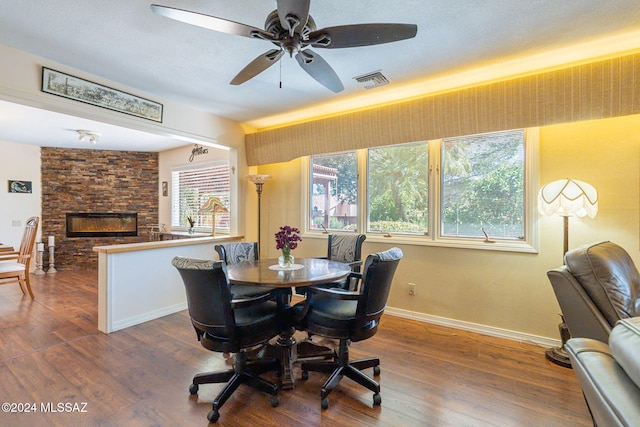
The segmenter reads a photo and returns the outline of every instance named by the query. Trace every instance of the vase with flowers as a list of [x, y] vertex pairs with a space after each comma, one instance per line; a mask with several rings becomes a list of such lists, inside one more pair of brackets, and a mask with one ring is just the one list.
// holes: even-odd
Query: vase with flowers
[[297, 248], [298, 243], [302, 240], [299, 234], [300, 232], [298, 228], [287, 226], [280, 227], [280, 231], [275, 234], [276, 245], [276, 249], [281, 250], [282, 254], [278, 259], [278, 264], [283, 268], [290, 268], [294, 265], [295, 259], [291, 254], [291, 251]]

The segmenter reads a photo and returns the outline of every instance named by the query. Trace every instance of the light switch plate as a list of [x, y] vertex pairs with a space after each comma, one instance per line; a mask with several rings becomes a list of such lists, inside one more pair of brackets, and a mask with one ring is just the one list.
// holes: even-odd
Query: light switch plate
[[20, 227], [21, 225], [21, 220], [12, 220], [12, 226], [15, 227]]

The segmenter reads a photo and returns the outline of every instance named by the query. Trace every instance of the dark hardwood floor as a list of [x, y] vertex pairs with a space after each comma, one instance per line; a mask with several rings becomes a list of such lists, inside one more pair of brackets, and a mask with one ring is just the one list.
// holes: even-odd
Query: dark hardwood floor
[[[36, 412], [23, 413], [0, 412], [0, 426], [206, 426], [211, 403], [222, 385], [203, 385], [198, 396], [189, 396], [188, 389], [194, 373], [222, 368], [225, 364], [224, 356], [204, 350], [199, 344], [185, 311], [106, 335], [97, 331], [97, 272], [61, 271], [54, 275], [32, 276], [35, 301], [23, 296], [17, 285], [0, 286], [0, 402], [12, 402], [17, 410], [26, 404]], [[346, 378], [330, 396], [330, 407], [325, 411], [320, 408], [319, 389], [325, 379], [323, 374], [311, 373], [308, 381], [298, 381], [295, 390], [280, 391], [280, 406], [271, 408], [268, 396], [243, 386], [222, 407], [219, 426], [591, 426], [591, 420], [573, 371], [552, 364], [545, 359], [543, 349], [535, 346], [417, 322], [385, 315], [377, 335], [371, 339], [351, 345], [352, 358], [379, 355], [381, 362], [382, 407], [373, 407], [371, 393]]]

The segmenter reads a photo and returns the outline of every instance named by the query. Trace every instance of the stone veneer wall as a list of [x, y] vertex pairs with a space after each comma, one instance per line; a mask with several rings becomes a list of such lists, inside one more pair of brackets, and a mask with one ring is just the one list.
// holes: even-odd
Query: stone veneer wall
[[[159, 186], [158, 153], [75, 149], [67, 149], [42, 147], [41, 153], [42, 171], [42, 236], [46, 246], [48, 236], [55, 236], [55, 269], [79, 270], [88, 269], [97, 269], [97, 254], [92, 249], [96, 246], [148, 241], [147, 227], [158, 222], [158, 191]], [[66, 216], [67, 212], [138, 212], [138, 237], [106, 237], [72, 238], [66, 237]], [[45, 251], [45, 266], [48, 265], [47, 251]]]

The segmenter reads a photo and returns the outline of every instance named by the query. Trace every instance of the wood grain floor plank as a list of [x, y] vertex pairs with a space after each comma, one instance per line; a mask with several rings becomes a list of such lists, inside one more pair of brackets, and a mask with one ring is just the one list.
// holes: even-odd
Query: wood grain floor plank
[[[87, 412], [0, 413], [0, 426], [42, 425], [47, 426], [205, 426], [212, 401], [223, 386], [219, 384], [201, 386], [198, 395], [189, 396], [188, 387], [195, 373], [229, 368], [222, 355], [204, 350], [197, 341], [186, 310], [107, 335], [97, 331], [97, 272], [61, 271], [55, 275], [33, 276], [34, 300], [23, 296], [18, 287], [0, 285], [0, 400], [26, 403], [88, 402]], [[280, 406], [271, 408], [268, 396], [247, 387], [240, 387], [222, 408], [219, 426], [329, 426], [333, 427], [374, 426], [591, 426], [591, 420], [573, 371], [552, 364], [544, 358], [544, 349], [531, 345], [384, 315], [377, 336], [351, 345], [351, 358], [378, 356], [381, 360], [382, 407], [373, 407], [371, 392], [345, 378], [330, 396], [330, 408], [321, 410], [319, 390], [327, 376], [312, 372], [308, 381], [298, 380], [295, 389], [280, 392]], [[296, 333], [296, 338], [305, 339], [304, 333]], [[296, 368], [294, 374], [299, 379], [300, 371]]]

